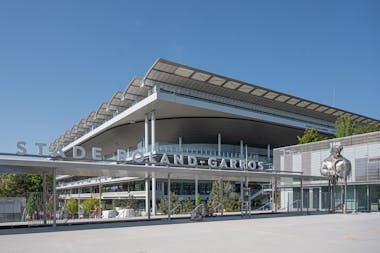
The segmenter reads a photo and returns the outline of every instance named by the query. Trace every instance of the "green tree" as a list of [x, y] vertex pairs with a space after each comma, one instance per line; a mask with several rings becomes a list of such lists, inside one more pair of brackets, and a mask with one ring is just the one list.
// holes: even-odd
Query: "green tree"
[[73, 199], [74, 198], [70, 198], [68, 202], [66, 203], [65, 208], [72, 218], [73, 218], [78, 211], [78, 204], [77, 200]]
[[335, 123], [336, 133], [335, 132], [335, 137], [338, 138], [342, 137], [349, 136], [353, 135], [355, 133], [356, 125], [350, 117], [346, 115], [340, 115], [337, 119]]
[[197, 199], [197, 205], [200, 205], [202, 202], [201, 196], [198, 192]]
[[299, 144], [303, 144], [308, 143], [315, 142], [327, 139], [326, 137], [321, 136], [317, 129], [307, 129], [304, 131], [304, 135], [300, 137], [301, 136], [297, 136], [297, 137]]
[[371, 132], [380, 131], [380, 125], [372, 124], [359, 124], [355, 126], [354, 134], [362, 134]]
[[[240, 197], [238, 194], [232, 192], [232, 186], [230, 182], [224, 182], [220, 180], [213, 182], [212, 188], [207, 204], [209, 208], [217, 208], [215, 207], [221, 208], [220, 204], [223, 204], [223, 208], [227, 211], [239, 211], [241, 206], [241, 202]], [[222, 186], [222, 188], [219, 187]]]
[[39, 214], [43, 209], [42, 193], [41, 195], [41, 193], [30, 193], [28, 198], [26, 202], [26, 212], [30, 218], [34, 220], [37, 216], [37, 219]]
[[82, 207], [84, 211], [87, 215], [91, 216], [93, 210], [94, 211], [99, 205], [99, 199], [91, 198], [89, 199], [87, 199], [82, 202]]
[[[42, 175], [12, 174], [0, 174], [0, 197], [25, 197], [30, 192], [43, 192], [42, 185]], [[47, 177], [47, 189], [51, 191], [52, 178], [49, 174]]]
[[129, 197], [128, 198], [121, 201], [120, 205], [122, 208], [133, 209], [135, 210], [138, 209], [138, 204], [137, 200], [133, 195], [129, 195]]
[[241, 205], [241, 200], [239, 195], [235, 193], [231, 193], [228, 197], [225, 204], [225, 209], [229, 212], [233, 212], [240, 211]]
[[335, 137], [339, 138], [340, 137], [353, 136], [351, 135], [361, 134], [378, 131], [380, 131], [380, 125], [378, 124], [356, 124], [349, 116], [345, 115], [340, 115], [337, 119], [335, 123], [336, 132]]
[[183, 206], [182, 211], [185, 213], [190, 213], [195, 207], [194, 201], [189, 198], [191, 197], [189, 197], [185, 199], [182, 203]]
[[215, 207], [221, 208], [221, 204], [224, 206], [226, 204], [226, 200], [231, 193], [232, 191], [232, 187], [230, 183], [228, 182], [223, 182], [222, 180], [218, 180], [213, 182], [211, 191], [207, 202], [207, 206], [210, 208], [217, 208]]
[[[176, 214], [180, 213], [180, 208], [175, 208], [177, 207], [181, 204], [178, 198], [174, 192], [171, 192], [171, 207], [172, 211], [175, 207], [174, 213]], [[168, 214], [168, 197], [166, 196], [160, 201], [158, 206], [162, 214]]]

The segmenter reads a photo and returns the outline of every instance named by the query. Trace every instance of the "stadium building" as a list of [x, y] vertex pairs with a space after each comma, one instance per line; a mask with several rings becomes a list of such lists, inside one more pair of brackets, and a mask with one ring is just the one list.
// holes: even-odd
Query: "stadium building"
[[[147, 166], [186, 167], [206, 168], [211, 171], [249, 170], [257, 172], [257, 177], [250, 181], [250, 187], [256, 190], [250, 193], [250, 200], [264, 206], [275, 201], [282, 208], [296, 207], [293, 201], [300, 197], [293, 194], [299, 190], [299, 175], [275, 181], [264, 173], [273, 171], [302, 175], [305, 187], [303, 197], [304, 202], [301, 207], [313, 207], [320, 210], [324, 208], [320, 202], [325, 190], [326, 181], [320, 181], [320, 161], [325, 157], [329, 141], [323, 142], [323, 152], [319, 152], [317, 160], [315, 153], [289, 154], [287, 152], [298, 150], [298, 145], [287, 149], [283, 147], [297, 144], [297, 136], [302, 136], [305, 129], [316, 129], [324, 136], [331, 138], [335, 132], [334, 123], [339, 115], [348, 115], [355, 123], [370, 124], [380, 124], [378, 120], [340, 109], [223, 76], [158, 58], [143, 78], [134, 78], [124, 91], [117, 91], [113, 96], [59, 137], [50, 145], [49, 150], [53, 152], [62, 145], [66, 156], [112, 163], [145, 162]], [[92, 197], [99, 198], [109, 206], [113, 200], [125, 199], [132, 195], [139, 200], [141, 210], [150, 205], [153, 214], [158, 213], [157, 204], [167, 193], [168, 180], [153, 175], [147, 180], [143, 177], [118, 177], [109, 172], [106, 176], [90, 177], [76, 173], [76, 175], [57, 175], [57, 190], [62, 201], [72, 198], [81, 200]], [[211, 180], [203, 180], [195, 175], [185, 175], [171, 181], [171, 191], [181, 198], [189, 197], [194, 200], [199, 193], [202, 199], [206, 200], [211, 190]], [[379, 149], [373, 155], [352, 157], [355, 171], [351, 184], [355, 182], [362, 184], [363, 167], [368, 174], [376, 170], [379, 174]], [[243, 179], [232, 178], [233, 191], [243, 196]], [[274, 184], [281, 187], [281, 194], [266, 194], [265, 184], [270, 184], [270, 189], [274, 189]], [[372, 202], [367, 200], [365, 210], [372, 210]], [[375, 144], [380, 145], [378, 136]], [[357, 198], [363, 195], [357, 192]], [[358, 186], [357, 191], [364, 191]], [[378, 175], [374, 182], [378, 182]]]

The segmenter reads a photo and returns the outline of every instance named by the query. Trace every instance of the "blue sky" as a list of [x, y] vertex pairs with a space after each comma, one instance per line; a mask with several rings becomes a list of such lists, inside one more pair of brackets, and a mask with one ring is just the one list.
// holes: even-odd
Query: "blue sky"
[[380, 14], [380, 1], [373, 0], [343, 1], [310, 1], [306, 0], [292, 1], [116, 1], [38, 1], [0, 0], [0, 110], [1, 114], [0, 135], [0, 152], [16, 152], [16, 140], [26, 140], [30, 144], [37, 141], [50, 142], [111, 97], [116, 90], [124, 90], [133, 76], [142, 76], [158, 57], [174, 61], [319, 102], [380, 119]]

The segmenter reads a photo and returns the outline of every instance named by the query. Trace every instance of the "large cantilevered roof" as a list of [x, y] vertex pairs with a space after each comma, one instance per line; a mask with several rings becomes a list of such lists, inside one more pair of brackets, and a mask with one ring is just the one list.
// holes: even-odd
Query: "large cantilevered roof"
[[[159, 82], [166, 83], [197, 90], [209, 93], [245, 101], [250, 103], [262, 105], [268, 107], [300, 114], [317, 118], [328, 121], [333, 122], [341, 115], [346, 115], [350, 117], [357, 123], [370, 124], [379, 124], [380, 121], [378, 120], [312, 101], [273, 90], [256, 85], [212, 73], [162, 59], [158, 59], [145, 76], [144, 80], [151, 80]], [[149, 82], [144, 83], [149, 84]]]
[[118, 91], [112, 96], [108, 102], [102, 103], [96, 111], [90, 113], [86, 118], [82, 119], [69, 130], [52, 142], [49, 148], [50, 151], [54, 150], [59, 143], [65, 146], [106, 122], [115, 116], [148, 96], [149, 89], [157, 83], [165, 83], [216, 95], [280, 110], [316, 118], [330, 122], [335, 122], [336, 118], [342, 115], [350, 116], [356, 123], [363, 124], [380, 124], [380, 121], [375, 119], [319, 103], [273, 90], [254, 84], [248, 83], [209, 72], [180, 64], [163, 59], [158, 59], [149, 70], [146, 74], [144, 78], [135, 78], [130, 82], [125, 91]]
[[137, 77], [132, 80], [124, 91], [118, 91], [112, 96], [108, 102], [102, 103], [96, 111], [90, 112], [87, 117], [82, 119], [69, 130], [52, 142], [50, 146], [49, 145], [49, 150], [52, 151], [56, 148], [59, 143], [65, 146], [75, 140], [112, 118], [116, 115], [122, 112], [131, 106], [144, 98], [148, 96], [148, 87], [141, 87], [142, 79]]

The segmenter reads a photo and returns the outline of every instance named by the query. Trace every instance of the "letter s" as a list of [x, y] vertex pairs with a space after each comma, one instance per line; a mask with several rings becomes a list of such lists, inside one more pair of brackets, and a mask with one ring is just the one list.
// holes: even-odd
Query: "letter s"
[[25, 155], [27, 152], [26, 146], [25, 148], [26, 142], [24, 141], [20, 141], [18, 142], [17, 143], [17, 148], [20, 150], [15, 154], [20, 155]]

